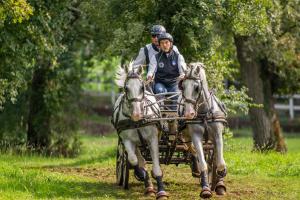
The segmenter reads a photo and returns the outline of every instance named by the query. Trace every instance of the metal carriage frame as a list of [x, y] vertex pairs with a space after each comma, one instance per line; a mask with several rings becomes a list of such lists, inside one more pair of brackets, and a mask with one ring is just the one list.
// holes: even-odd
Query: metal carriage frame
[[[159, 127], [161, 131], [159, 142], [159, 158], [160, 164], [166, 164], [164, 165], [174, 164], [177, 166], [180, 164], [191, 164], [191, 158], [192, 154], [189, 149], [187, 143], [191, 143], [191, 141], [185, 141], [182, 133], [187, 123], [203, 123], [201, 124], [210, 123], [205, 120], [205, 116], [196, 120], [188, 120], [184, 117], [180, 117], [177, 112], [177, 109], [173, 110], [169, 108], [172, 106], [178, 106], [182, 105], [172, 98], [178, 97], [182, 92], [166, 92], [168, 93], [152, 94], [156, 98], [160, 108], [160, 116], [157, 118], [147, 118], [143, 119], [142, 123], [151, 123], [160, 122], [161, 126]], [[129, 189], [129, 174], [132, 167], [129, 162], [127, 153], [120, 137], [119, 137], [117, 150], [116, 169], [116, 178], [117, 184], [125, 189]], [[217, 178], [215, 160], [215, 148], [213, 142], [208, 139], [208, 134], [206, 130], [203, 142], [203, 148], [206, 161], [208, 165], [208, 180], [212, 191], [215, 189]], [[143, 142], [141, 136], [140, 138], [142, 145], [138, 146], [142, 155], [147, 163], [152, 163], [150, 151], [147, 145]], [[172, 124], [176, 129], [170, 130], [170, 124]]]

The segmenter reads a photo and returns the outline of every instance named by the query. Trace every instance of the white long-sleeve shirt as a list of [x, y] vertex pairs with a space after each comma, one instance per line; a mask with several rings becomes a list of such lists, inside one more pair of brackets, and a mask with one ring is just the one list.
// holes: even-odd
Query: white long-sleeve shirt
[[[149, 76], [154, 77], [152, 76], [156, 73], [157, 67], [157, 62], [156, 57], [157, 56], [153, 55], [150, 60], [147, 76], [148, 78]], [[178, 52], [175, 52], [179, 54], [178, 57], [178, 68], [180, 76], [183, 75], [184, 75], [186, 68], [186, 64], [183, 56]]]
[[[139, 66], [144, 65], [148, 64], [146, 62], [146, 56], [144, 51], [144, 47], [142, 47], [139, 52], [137, 57], [136, 58], [133, 63], [133, 67], [135, 68], [136, 67], [141, 67]], [[153, 48], [152, 43], [148, 44], [146, 46], [148, 50], [149, 60], [150, 61], [152, 57], [156, 55], [159, 51], [158, 51]], [[178, 53], [180, 54], [178, 49], [174, 44], [173, 46], [173, 50]]]

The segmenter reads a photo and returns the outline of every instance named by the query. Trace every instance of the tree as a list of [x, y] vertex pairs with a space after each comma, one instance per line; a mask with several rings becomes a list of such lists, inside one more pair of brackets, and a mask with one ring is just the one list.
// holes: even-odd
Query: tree
[[26, 85], [26, 72], [30, 70], [32, 62], [30, 58], [30, 53], [34, 47], [27, 39], [25, 32], [29, 31], [29, 27], [19, 26], [23, 23], [26, 23], [33, 13], [33, 9], [30, 5], [26, 0], [7, 0], [0, 2], [0, 39], [1, 43], [0, 58], [0, 108], [3, 109], [3, 104], [8, 100], [15, 102], [18, 94], [18, 90]]
[[[220, 15], [216, 15], [223, 28], [233, 34], [235, 45], [237, 49], [237, 55], [241, 68], [241, 74], [244, 82], [249, 89], [249, 96], [253, 98], [254, 103], [263, 104], [263, 109], [255, 108], [250, 108], [250, 116], [252, 121], [254, 145], [255, 149], [260, 150], [275, 149], [282, 152], [286, 151], [286, 146], [280, 128], [279, 120], [274, 105], [274, 94], [290, 94], [299, 91], [300, 87], [299, 80], [299, 60], [297, 60], [299, 41], [297, 45], [297, 41], [300, 36], [294, 33], [298, 30], [296, 24], [299, 19], [298, 13], [299, 11], [296, 1], [228, 1], [220, 6], [222, 11]], [[294, 72], [293, 81], [288, 75]]]
[[[15, 117], [16, 130], [22, 124], [28, 124], [27, 135], [27, 143], [29, 147], [38, 150], [47, 150], [47, 152], [55, 153], [55, 150], [62, 151], [58, 145], [65, 146], [67, 148], [64, 154], [66, 155], [69, 148], [73, 148], [71, 142], [74, 135], [68, 135], [68, 131], [75, 123], [71, 122], [66, 115], [66, 110], [73, 111], [70, 108], [78, 98], [80, 86], [80, 80], [84, 73], [81, 67], [80, 59], [85, 60], [81, 54], [82, 49], [86, 46], [86, 39], [79, 35], [79, 31], [85, 23], [84, 19], [81, 24], [75, 24], [79, 17], [80, 11], [76, 8], [80, 4], [76, 1], [17, 1], [4, 1], [0, 8], [1, 18], [1, 38], [4, 42], [0, 54], [5, 59], [1, 59], [1, 68], [0, 74], [2, 82], [9, 86], [0, 88], [0, 106], [4, 105], [5, 100], [9, 98], [16, 101], [18, 106], [25, 107], [21, 117]], [[76, 140], [73, 140], [73, 144], [76, 145]], [[22, 125], [23, 130], [27, 127]], [[7, 110], [3, 114], [9, 113]], [[12, 108], [9, 105], [7, 109]], [[81, 37], [78, 41], [78, 36]]]
[[[204, 61], [208, 65], [207, 69], [211, 86], [217, 88], [219, 94], [228, 105], [245, 109], [244, 105], [252, 105], [245, 93], [246, 89], [242, 89], [237, 93], [235, 89], [225, 93], [221, 83], [224, 78], [232, 79], [240, 74], [242, 81], [248, 89], [248, 94], [254, 104], [263, 105], [263, 109], [256, 106], [249, 107], [253, 130], [254, 148], [258, 150], [266, 150], [275, 148], [279, 151], [285, 151], [286, 147], [280, 129], [280, 124], [274, 108], [273, 94], [290, 94], [299, 90], [299, 33], [299, 27], [297, 23], [299, 19], [297, 1], [281, 1], [277, 0], [255, 1], [239, 1], [235, 0], [217, 1], [204, 1], [200, 0], [188, 1], [184, 0], [178, 1], [165, 0], [153, 2], [129, 1], [122, 4], [119, 0], [114, 0], [107, 4], [111, 9], [112, 16], [117, 20], [120, 26], [115, 32], [113, 46], [124, 50], [133, 57], [132, 49], [137, 50], [136, 45], [141, 46], [145, 43], [146, 31], [150, 24], [160, 23], [166, 26], [168, 31], [172, 33], [175, 38], [175, 43], [186, 58], [187, 62], [197, 60]], [[132, 39], [133, 31], [138, 40]], [[238, 68], [240, 66], [240, 73], [237, 72]]]

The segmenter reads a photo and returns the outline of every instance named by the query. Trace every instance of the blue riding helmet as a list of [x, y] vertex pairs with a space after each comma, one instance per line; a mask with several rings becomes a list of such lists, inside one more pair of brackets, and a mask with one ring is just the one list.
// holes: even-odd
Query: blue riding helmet
[[166, 31], [165, 27], [161, 25], [153, 25], [151, 29], [150, 30], [151, 35], [159, 35], [165, 33]]

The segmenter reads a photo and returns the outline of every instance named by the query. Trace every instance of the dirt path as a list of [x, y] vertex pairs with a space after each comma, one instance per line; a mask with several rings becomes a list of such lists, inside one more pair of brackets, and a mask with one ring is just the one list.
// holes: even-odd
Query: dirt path
[[[115, 181], [115, 167], [89, 168], [65, 167], [45, 167], [48, 171], [77, 176], [84, 178], [89, 178], [94, 180], [100, 185], [97, 189], [101, 193], [103, 192], [104, 197], [114, 199], [153, 199], [155, 198], [143, 196], [143, 184], [136, 181], [131, 172], [130, 181], [130, 190], [124, 190], [120, 187], [116, 186]], [[232, 199], [265, 199], [267, 195], [269, 199], [295, 199], [296, 196], [291, 196], [287, 193], [285, 193], [279, 189], [286, 184], [278, 179], [263, 179], [258, 177], [238, 176], [230, 175], [230, 173], [226, 179], [226, 183], [228, 190], [227, 194], [223, 197], [219, 197], [214, 194], [213, 199], [225, 199], [223, 200]], [[200, 186], [199, 185], [198, 179], [191, 177], [189, 166], [182, 166], [178, 167], [174, 166], [163, 166], [166, 188], [170, 195], [170, 199], [199, 199]]]

